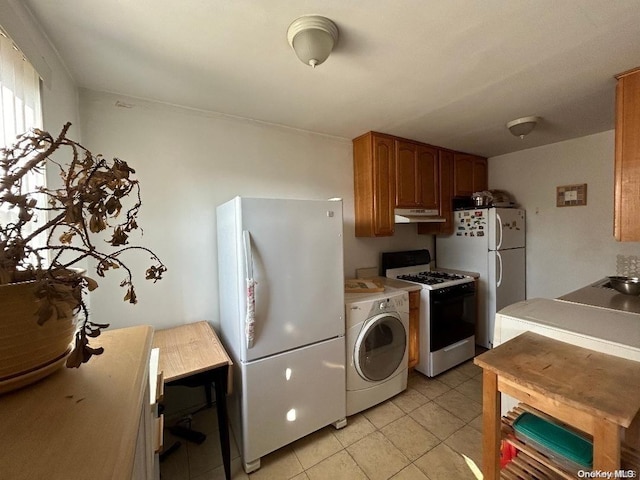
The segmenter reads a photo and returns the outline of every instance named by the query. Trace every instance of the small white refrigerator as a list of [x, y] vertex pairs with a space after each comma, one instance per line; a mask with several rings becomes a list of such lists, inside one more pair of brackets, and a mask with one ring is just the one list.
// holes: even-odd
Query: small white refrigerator
[[526, 299], [525, 211], [521, 209], [507, 208], [480, 208], [454, 211], [454, 234], [444, 237], [437, 236], [435, 256], [438, 268], [448, 268], [480, 273], [477, 295], [479, 307], [476, 329], [476, 343], [486, 348], [492, 348], [495, 318], [496, 312], [509, 305]]
[[217, 207], [217, 233], [219, 297], [219, 329], [223, 342], [233, 361], [233, 390], [228, 400], [231, 427], [239, 443], [244, 468], [247, 473], [259, 469], [261, 457], [329, 424], [340, 428], [346, 424], [345, 340], [342, 201], [251, 198], [237, 197]]

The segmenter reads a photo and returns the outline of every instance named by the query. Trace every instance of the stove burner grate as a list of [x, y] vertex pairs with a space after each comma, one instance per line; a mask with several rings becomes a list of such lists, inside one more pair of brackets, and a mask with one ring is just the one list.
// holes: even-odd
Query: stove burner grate
[[464, 279], [464, 275], [438, 271], [426, 271], [421, 273], [401, 275], [397, 277], [399, 279], [429, 285], [435, 285], [455, 280]]

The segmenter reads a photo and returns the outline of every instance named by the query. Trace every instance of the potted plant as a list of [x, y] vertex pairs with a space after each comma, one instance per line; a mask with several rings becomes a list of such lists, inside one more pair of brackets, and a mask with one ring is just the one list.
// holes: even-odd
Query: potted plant
[[[135, 172], [125, 161], [115, 158], [110, 162], [66, 137], [71, 124], [67, 123], [56, 138], [44, 131], [36, 129], [19, 136], [15, 145], [0, 150], [0, 211], [13, 212], [12, 220], [0, 222], [0, 331], [9, 333], [0, 335], [0, 382], [25, 374], [31, 376], [54, 362], [76, 368], [103, 350], [90, 346], [89, 339], [97, 337], [109, 325], [92, 322], [81, 292], [97, 289], [97, 281], [74, 267], [94, 261], [96, 274], [102, 278], [107, 271], [117, 270], [125, 276], [120, 284], [125, 290], [124, 300], [136, 304], [132, 270], [122, 260], [123, 254], [136, 250], [150, 254], [152, 264], [146, 269], [146, 278], [155, 282], [161, 279], [166, 267], [152, 251], [145, 247], [129, 245], [129, 233], [139, 229], [137, 217], [141, 204], [139, 182], [132, 177]], [[42, 172], [45, 166], [59, 171], [61, 186], [29, 189], [26, 179], [29, 172]], [[40, 344], [52, 339], [59, 345], [50, 351]], [[31, 347], [36, 348], [33, 354], [24, 351]], [[69, 154], [66, 161], [59, 160], [63, 154]], [[44, 202], [38, 202], [37, 196], [44, 196]], [[8, 337], [7, 342], [3, 345], [3, 337]]]

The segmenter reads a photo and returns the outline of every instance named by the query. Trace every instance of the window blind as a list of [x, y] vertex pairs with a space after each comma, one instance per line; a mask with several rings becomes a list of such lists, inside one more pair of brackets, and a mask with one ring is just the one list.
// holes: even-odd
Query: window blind
[[[42, 118], [40, 92], [40, 77], [31, 64], [7, 34], [0, 27], [0, 148], [10, 146], [15, 143], [16, 137], [32, 128], [42, 128]], [[39, 186], [45, 186], [45, 173], [31, 173], [23, 180], [23, 191], [35, 192]], [[0, 200], [0, 223], [5, 225], [16, 220], [18, 212], [12, 211]], [[46, 211], [38, 211], [36, 215], [36, 222], [30, 222], [30, 232], [36, 229], [45, 221]], [[41, 194], [38, 203], [38, 207], [45, 207], [45, 198]], [[42, 246], [45, 239], [41, 238], [38, 246]], [[0, 178], [5, 173], [0, 168]]]

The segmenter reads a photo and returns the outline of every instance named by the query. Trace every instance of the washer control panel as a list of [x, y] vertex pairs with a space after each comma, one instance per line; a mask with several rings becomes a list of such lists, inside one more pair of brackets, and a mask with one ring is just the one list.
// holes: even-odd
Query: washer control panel
[[383, 313], [404, 312], [408, 312], [408, 293], [403, 291], [397, 291], [390, 293], [385, 297], [381, 297], [372, 303], [370, 313], [369, 311], [369, 316], [371, 316]]

